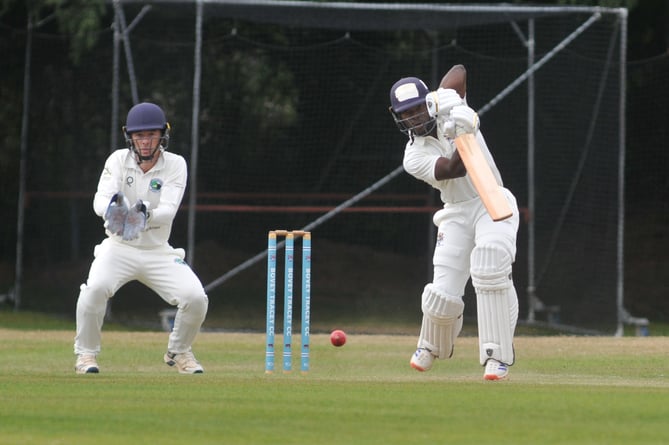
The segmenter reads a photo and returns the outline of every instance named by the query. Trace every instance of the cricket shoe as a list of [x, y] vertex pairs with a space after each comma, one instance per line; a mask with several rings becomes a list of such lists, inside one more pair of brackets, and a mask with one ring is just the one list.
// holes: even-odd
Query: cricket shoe
[[99, 368], [97, 363], [95, 354], [78, 354], [77, 359], [75, 365], [75, 372], [78, 374], [99, 373]]
[[194, 356], [194, 354], [190, 351], [182, 353], [172, 353], [168, 351], [164, 356], [164, 360], [167, 365], [177, 368], [178, 372], [182, 374], [200, 374], [204, 372], [204, 369]]
[[486, 362], [484, 374], [484, 379], [493, 381], [506, 379], [508, 376], [508, 366], [505, 364], [493, 359], [490, 359]]
[[432, 353], [429, 349], [423, 348], [418, 348], [413, 355], [410, 361], [410, 366], [418, 371], [423, 372], [427, 371], [431, 368], [436, 357]]

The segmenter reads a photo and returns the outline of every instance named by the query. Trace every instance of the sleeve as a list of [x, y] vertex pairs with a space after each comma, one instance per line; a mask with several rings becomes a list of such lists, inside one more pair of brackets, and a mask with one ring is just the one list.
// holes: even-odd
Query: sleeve
[[158, 225], [169, 224], [175, 217], [181, 203], [186, 188], [187, 180], [187, 167], [184, 158], [179, 156], [174, 159], [170, 174], [165, 180], [161, 189], [160, 200], [157, 206], [149, 210], [150, 214], [149, 219], [149, 223]]
[[431, 154], [413, 147], [407, 146], [403, 160], [403, 166], [406, 172], [417, 178], [431, 184], [437, 181], [435, 177], [435, 165], [440, 156], [436, 154]]
[[98, 183], [97, 191], [94, 198], [93, 207], [95, 212], [98, 216], [103, 217], [110, 202], [113, 195], [121, 190], [123, 173], [122, 166], [122, 157], [116, 152], [107, 158]]

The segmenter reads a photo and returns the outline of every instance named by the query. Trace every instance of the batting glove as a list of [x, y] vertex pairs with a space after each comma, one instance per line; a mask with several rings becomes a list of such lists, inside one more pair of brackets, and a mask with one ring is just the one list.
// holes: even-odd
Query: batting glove
[[452, 108], [450, 112], [450, 118], [454, 121], [455, 127], [455, 132], [456, 136], [468, 133], [474, 134], [479, 130], [480, 122], [477, 113], [471, 108], [465, 105], [460, 105]]
[[443, 122], [442, 127], [443, 132], [444, 136], [450, 139], [455, 139], [457, 135], [456, 130], [455, 121], [449, 118]]
[[455, 90], [451, 89], [439, 88], [438, 90], [428, 93], [426, 97], [426, 103], [428, 112], [431, 117], [435, 117], [439, 115], [447, 116], [451, 109], [456, 106], [464, 104], [463, 100]]

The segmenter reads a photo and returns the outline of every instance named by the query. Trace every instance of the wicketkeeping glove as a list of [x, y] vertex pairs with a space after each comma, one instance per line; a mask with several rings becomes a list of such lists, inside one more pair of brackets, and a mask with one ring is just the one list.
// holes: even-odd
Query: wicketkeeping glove
[[117, 192], [112, 198], [105, 213], [104, 218], [105, 222], [103, 226], [113, 234], [118, 235], [122, 235], [124, 231], [124, 227], [128, 211], [129, 204], [122, 192]]
[[144, 230], [146, 226], [147, 214], [147, 209], [145, 204], [139, 199], [128, 211], [123, 232], [123, 240], [130, 241], [138, 238], [140, 232]]
[[463, 105], [464, 101], [454, 89], [439, 88], [436, 91], [428, 93], [425, 99], [428, 113], [431, 117], [442, 116], [447, 116], [452, 108], [459, 105]]

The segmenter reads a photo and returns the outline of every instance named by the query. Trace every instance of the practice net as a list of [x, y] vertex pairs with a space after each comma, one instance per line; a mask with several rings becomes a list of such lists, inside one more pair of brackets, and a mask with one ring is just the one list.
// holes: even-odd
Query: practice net
[[[311, 228], [313, 235], [313, 319], [355, 319], [408, 319], [419, 328], [420, 293], [430, 278], [435, 231], [430, 218], [440, 205], [437, 192], [400, 170], [405, 138], [396, 128], [388, 111], [390, 85], [408, 74], [424, 79], [433, 89], [452, 64], [464, 64], [468, 71], [468, 103], [480, 111], [483, 130], [507, 186], [515, 193], [522, 211], [514, 278], [521, 305], [521, 318], [558, 323], [587, 331], [610, 333], [616, 329], [621, 301], [621, 154], [624, 150], [621, 111], [624, 48], [620, 47], [625, 11], [599, 8], [558, 7], [551, 8], [288, 2], [121, 2], [109, 10], [111, 20], [122, 10], [126, 27], [135, 20], [125, 46], [117, 41], [115, 58], [113, 33], [106, 31], [54, 100], [82, 89], [87, 97], [62, 99], [72, 110], [56, 117], [54, 109], [33, 110], [33, 129], [43, 117], [65, 123], [55, 143], [65, 147], [62, 165], [44, 165], [38, 154], [31, 157], [26, 232], [39, 234], [39, 242], [26, 240], [26, 266], [85, 263], [75, 280], [83, 281], [92, 249], [103, 235], [102, 224], [89, 208], [99, 172], [109, 150], [123, 145], [120, 129], [137, 89], [138, 99], [154, 101], [163, 107], [173, 128], [169, 150], [184, 155], [191, 166], [190, 184], [172, 234], [172, 245], [188, 247], [193, 266], [206, 286], [211, 300], [209, 326], [237, 324], [254, 329], [263, 327], [267, 230]], [[51, 43], [36, 36], [32, 104], [39, 100], [41, 89], [54, 86], [43, 74]], [[71, 175], [70, 184], [59, 196], [49, 184], [62, 175]], [[466, 317], [474, 321], [475, 300], [468, 286]], [[114, 307], [120, 313], [137, 303], [118, 301]], [[109, 117], [115, 97], [119, 99], [117, 115]], [[197, 129], [193, 129], [193, 103], [197, 104]], [[120, 76], [116, 93], [112, 87], [115, 69]], [[76, 301], [76, 286], [71, 287], [68, 302]], [[54, 141], [44, 141], [44, 149], [55, 149]], [[27, 282], [26, 292], [40, 291]], [[328, 213], [352, 198], [353, 203]], [[111, 138], [113, 147], [98, 144]], [[38, 221], [52, 221], [47, 229]]]

